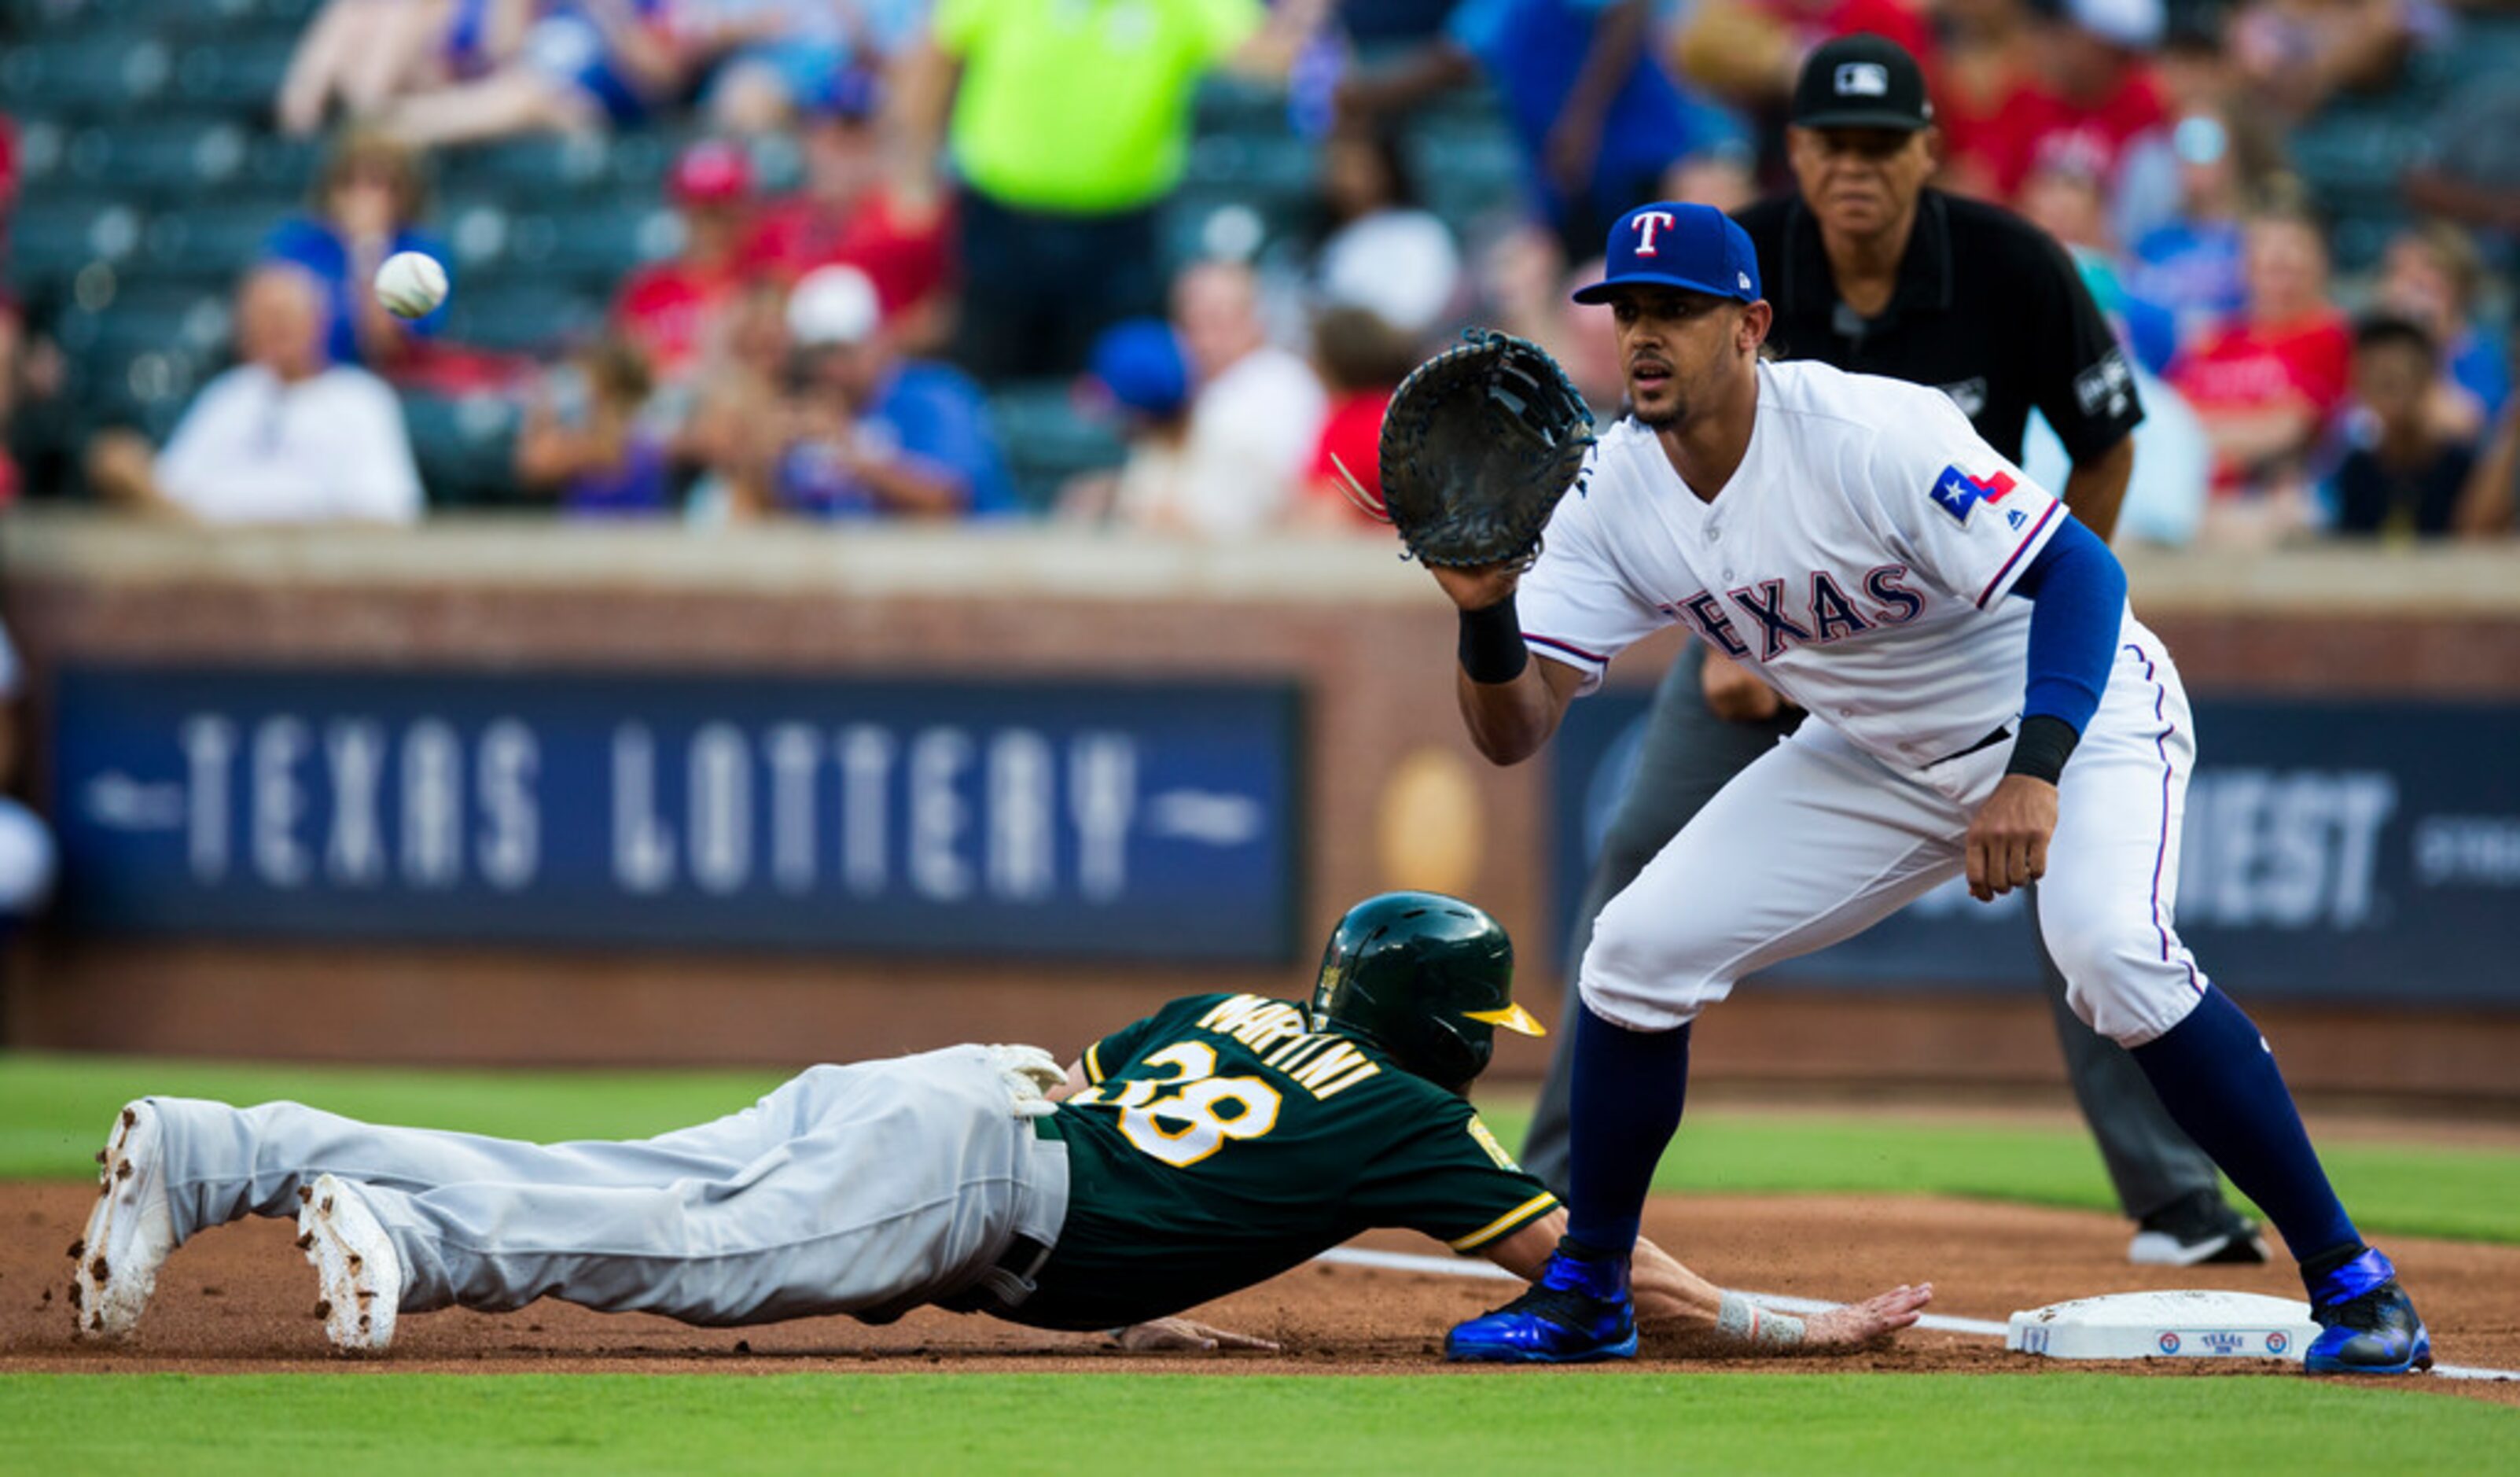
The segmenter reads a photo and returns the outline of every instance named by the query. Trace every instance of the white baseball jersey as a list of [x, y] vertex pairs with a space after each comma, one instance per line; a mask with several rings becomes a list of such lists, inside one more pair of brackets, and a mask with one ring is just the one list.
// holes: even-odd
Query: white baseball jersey
[[1700, 500], [1678, 476], [1651, 431], [1626, 420], [1600, 438], [1586, 492], [1563, 498], [1548, 527], [1542, 556], [1520, 580], [1517, 609], [1531, 650], [1582, 670], [1589, 693], [1616, 652], [1673, 622], [1754, 669], [1794, 702], [1894, 769], [1913, 771], [1978, 744], [2019, 715], [2025, 684], [2029, 603], [2003, 597], [2066, 516], [2058, 500], [1992, 449], [1940, 391], [1804, 361], [1761, 364], [1754, 431], [1741, 465], [1712, 502]]

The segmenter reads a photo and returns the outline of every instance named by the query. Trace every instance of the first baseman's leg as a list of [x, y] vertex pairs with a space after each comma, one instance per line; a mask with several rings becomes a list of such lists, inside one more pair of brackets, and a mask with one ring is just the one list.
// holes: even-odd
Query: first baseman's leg
[[2094, 1029], [2129, 1047], [2172, 1115], [2278, 1226], [2297, 1258], [2308, 1258], [2358, 1239], [2308, 1143], [2288, 1093], [2255, 1028], [2207, 979], [2178, 938], [2173, 920], [2185, 786], [2194, 752], [2193, 726], [2174, 670], [2149, 642], [2133, 641], [2123, 648], [2101, 706], [2060, 781], [2059, 819], [2039, 900], [2042, 929], [2077, 1010]]
[[2320, 1334], [2306, 1354], [2313, 1371], [2401, 1372], [2430, 1363], [2429, 1342], [2387, 1259], [2364, 1245], [2330, 1186], [2264, 1036], [2238, 1006], [2207, 981], [2177, 937], [2172, 916], [2185, 782], [2193, 755], [2192, 724], [2175, 671], [2155, 643], [2140, 633], [2124, 645], [2100, 708], [2061, 779], [2059, 818], [2040, 901], [2044, 931], [2079, 1012], [2131, 1050], [2173, 1117], [2275, 1224], [2298, 1261]]
[[1890, 771], [1813, 723], [1740, 772], [1601, 913], [1581, 971], [1571, 1085], [1571, 1182], [1567, 1233], [1531, 1291], [1492, 1314], [1457, 1326], [1447, 1338], [1448, 1358], [1495, 1362], [1563, 1362], [1625, 1357], [1637, 1347], [1627, 1270], [1652, 1173], [1682, 1115], [1690, 1021], [1749, 970], [1822, 947], [1858, 931], [1958, 871], [1962, 811], [1953, 799]]
[[2201, 1192], [2220, 1198], [2220, 1184], [2213, 1163], [2172, 1120], [2139, 1066], [2123, 1047], [2096, 1033], [2072, 1008], [2064, 975], [2048, 956], [2043, 936], [2040, 942], [2041, 972], [2073, 1092], [2099, 1149], [2120, 1204], [2128, 1218], [2138, 1220]]
[[[1717, 716], [1707, 707], [1700, 684], [1704, 648], [1693, 641], [1674, 663], [1656, 691], [1640, 745], [1635, 778], [1607, 830], [1574, 921], [1565, 979], [1573, 984], [1591, 941], [1595, 919], [1608, 900], [1632, 883], [1643, 868], [1727, 782], [1795, 729], [1800, 714], [1761, 722], [1732, 722]], [[1523, 1149], [1523, 1166], [1562, 1197], [1567, 1193], [1568, 1089], [1577, 1011], [1568, 1010], [1565, 1029], [1560, 1030]]]
[[1578, 985], [1590, 1020], [1579, 1021], [1574, 1071], [1570, 1236], [1589, 1245], [1623, 1251], [1633, 1241], [1646, 1184], [1680, 1112], [1676, 1085], [1650, 1081], [1657, 1073], [1686, 1074], [1685, 1026], [1745, 974], [1848, 938], [1954, 874], [1959, 863], [1958, 808], [1942, 794], [1894, 774], [1824, 727], [1808, 724], [1728, 784], [1601, 914]]

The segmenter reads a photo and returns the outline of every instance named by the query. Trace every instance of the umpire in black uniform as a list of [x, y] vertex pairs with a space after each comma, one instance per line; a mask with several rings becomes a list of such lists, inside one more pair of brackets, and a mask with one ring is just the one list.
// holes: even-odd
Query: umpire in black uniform
[[[1770, 341], [1782, 354], [1937, 387], [1951, 396], [1991, 445], [2017, 463], [2031, 408], [2045, 413], [2074, 462], [2062, 495], [2072, 512], [2105, 540], [2112, 532], [2133, 465], [2132, 431], [2142, 416], [2130, 368], [2068, 256], [2050, 238], [2007, 211], [1926, 188], [1937, 140], [1922, 73], [1914, 59], [1886, 38], [1863, 33], [1826, 42], [1806, 61], [1794, 94], [1788, 143], [1798, 193], [1742, 210], [1776, 318]], [[1580, 962], [1596, 915], [1727, 781], [1798, 724], [1803, 715], [1746, 670], [1692, 642], [1656, 691], [1635, 783], [1610, 827], [1576, 919], [1573, 959]], [[2041, 948], [2042, 964], [2071, 1080], [2127, 1214], [2139, 1224], [2129, 1254], [2138, 1262], [2265, 1261], [2268, 1252], [2255, 1227], [2224, 1200], [2213, 1164], [2172, 1122], [2130, 1055], [2081, 1023], [2065, 1002], [2065, 981]], [[1567, 1180], [1567, 1033], [1562, 1033], [1526, 1147], [1524, 1164], [1562, 1194]]]

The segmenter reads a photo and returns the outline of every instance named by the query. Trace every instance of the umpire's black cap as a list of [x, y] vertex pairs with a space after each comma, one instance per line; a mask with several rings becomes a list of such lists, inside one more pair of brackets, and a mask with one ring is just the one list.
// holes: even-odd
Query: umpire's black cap
[[1816, 49], [1805, 62], [1794, 92], [1790, 121], [1796, 125], [1813, 128], [1883, 128], [1915, 131], [1932, 125], [1933, 111], [1919, 63], [1899, 44], [1877, 34], [1863, 32], [1834, 38]]

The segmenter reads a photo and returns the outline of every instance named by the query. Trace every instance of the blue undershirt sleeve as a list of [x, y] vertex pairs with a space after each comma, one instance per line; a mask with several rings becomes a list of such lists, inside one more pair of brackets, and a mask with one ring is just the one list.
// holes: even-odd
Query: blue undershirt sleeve
[[2023, 718], [2046, 715], [2065, 721], [2081, 734], [2093, 716], [2110, 671], [2123, 620], [2128, 586], [2122, 567], [2105, 544], [2080, 522], [2068, 521], [2049, 537], [2012, 587], [2011, 593], [2034, 601], [2028, 637], [2027, 681]]

